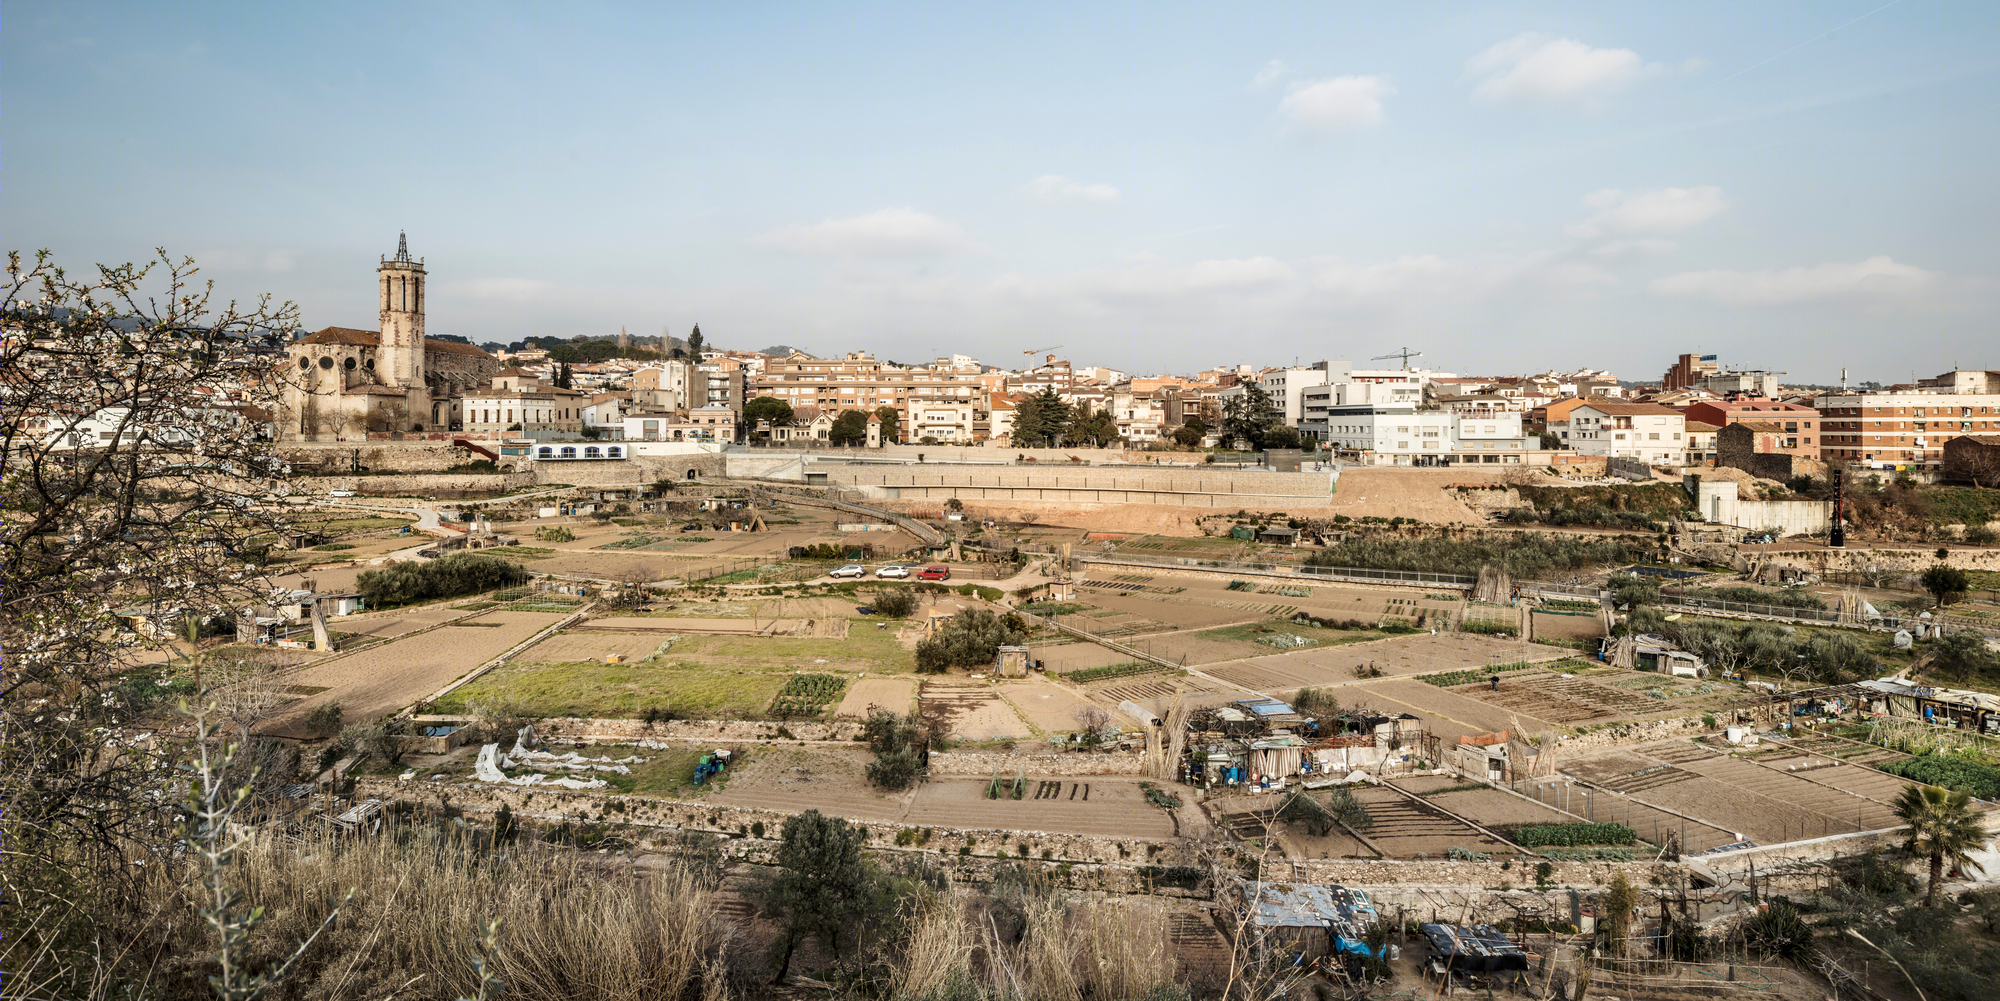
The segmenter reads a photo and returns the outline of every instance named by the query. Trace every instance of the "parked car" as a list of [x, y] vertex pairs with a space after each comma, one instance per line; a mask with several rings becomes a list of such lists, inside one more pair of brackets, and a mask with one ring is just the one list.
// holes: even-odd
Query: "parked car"
[[835, 578], [848, 577], [861, 578], [867, 574], [867, 569], [859, 564], [847, 564], [830, 571], [828, 575]]
[[338, 489], [330, 490], [328, 496], [335, 498], [350, 498], [356, 496], [356, 492], [352, 490]]
[[924, 568], [918, 572], [917, 576], [920, 580], [931, 581], [942, 581], [950, 578], [950, 567], [943, 565], [932, 565]]
[[879, 578], [908, 578], [911, 572], [909, 567], [891, 564], [875, 571], [875, 575]]

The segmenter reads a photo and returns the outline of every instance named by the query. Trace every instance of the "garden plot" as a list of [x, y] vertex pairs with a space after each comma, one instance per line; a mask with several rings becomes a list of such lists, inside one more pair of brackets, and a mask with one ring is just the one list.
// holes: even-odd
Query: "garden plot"
[[1388, 712], [1406, 712], [1421, 718], [1430, 732], [1453, 744], [1458, 736], [1484, 734], [1517, 725], [1534, 733], [1551, 726], [1550, 722], [1515, 713], [1411, 679], [1396, 679], [1345, 685], [1337, 690], [1343, 707], [1369, 706]]
[[1049, 672], [1060, 674], [1087, 668], [1107, 666], [1129, 662], [1131, 657], [1095, 643], [1077, 642], [1050, 646], [1034, 645], [1031, 649], [1031, 656], [1043, 662]]
[[[1104, 777], [1044, 778], [1026, 775], [1023, 799], [986, 799], [988, 779], [931, 779], [922, 784], [899, 820], [910, 826], [932, 825], [969, 829], [1000, 829], [1138, 839], [1166, 839], [1177, 833], [1172, 817], [1164, 810], [1147, 802], [1136, 780]], [[1061, 788], [1057, 794], [1036, 798], [1045, 785]], [[1013, 774], [1004, 774], [1002, 782], [1010, 786]], [[1003, 847], [1013, 854], [1013, 846], [1001, 844], [989, 847]], [[975, 851], [991, 850], [984, 844]]]
[[364, 616], [333, 617], [328, 619], [329, 628], [340, 632], [374, 638], [398, 636], [463, 615], [466, 609], [452, 607], [448, 604], [433, 604], [411, 609], [370, 613]]
[[[1344, 647], [1310, 648], [1285, 654], [1249, 658], [1233, 663], [1205, 668], [1204, 673], [1262, 691], [1272, 691], [1355, 680], [1359, 669], [1372, 667], [1388, 677], [1478, 668], [1496, 664], [1562, 660], [1565, 650], [1470, 634], [1445, 633], [1408, 635]], [[1339, 637], [1341, 632], [1307, 629], [1301, 635]]]
[[565, 631], [545, 639], [518, 656], [523, 661], [602, 661], [614, 655], [632, 661], [642, 660], [653, 655], [663, 647], [670, 647], [673, 639], [672, 634], [655, 635], [617, 632]]
[[1567, 677], [1544, 671], [1524, 671], [1504, 674], [1497, 690], [1492, 690], [1485, 681], [1457, 686], [1447, 690], [1516, 713], [1563, 724], [1622, 719], [1661, 714], [1673, 709], [1692, 710], [1694, 705], [1685, 708], [1620, 688], [1577, 677]]
[[1325, 836], [1313, 837], [1301, 823], [1272, 823], [1270, 811], [1279, 806], [1283, 796], [1258, 797], [1263, 802], [1246, 812], [1231, 806], [1224, 820], [1241, 836], [1256, 837], [1253, 825], [1271, 829], [1292, 857], [1321, 858], [1353, 857], [1403, 859], [1429, 858], [1442, 860], [1453, 847], [1475, 852], [1514, 852], [1511, 847], [1485, 835], [1424, 801], [1411, 799], [1393, 789], [1362, 785], [1351, 788], [1368, 813], [1371, 822], [1359, 832], [1367, 841], [1360, 841], [1338, 827]]
[[340, 702], [349, 721], [370, 720], [413, 704], [564, 617], [556, 613], [501, 611], [484, 614], [414, 636], [398, 639], [355, 654], [303, 668], [285, 677], [288, 685], [317, 687], [325, 690], [287, 707], [286, 715], [267, 728], [270, 733], [300, 737], [297, 727], [305, 712], [323, 703]]
[[1798, 812], [1799, 827], [1791, 831], [1790, 838], [1884, 829], [1899, 826], [1893, 810], [1885, 804], [1816, 781], [1814, 772], [1788, 772], [1717, 754], [1708, 760], [1690, 763], [1684, 767], [1706, 778], [1788, 805]]
[[[1164, 673], [1156, 675], [1131, 677], [1102, 683], [1091, 688], [1092, 695], [1099, 701], [1108, 704], [1115, 704], [1127, 701], [1138, 703], [1163, 714], [1165, 702], [1173, 698], [1177, 689], [1187, 698], [1228, 693], [1232, 696], [1241, 695], [1238, 691], [1197, 676]], [[1161, 705], [1146, 705], [1157, 700]]]
[[924, 711], [941, 710], [951, 717], [954, 735], [959, 739], [976, 741], [993, 740], [1026, 740], [1035, 736], [1030, 727], [992, 684], [955, 684], [926, 681], [921, 688], [920, 703]]
[[906, 678], [863, 678], [852, 683], [835, 713], [835, 717], [847, 719], [864, 719], [872, 706], [877, 706], [899, 713], [907, 713], [917, 692], [917, 681]]
[[1024, 682], [1004, 682], [999, 687], [999, 692], [1010, 703], [1040, 732], [1049, 733], [1071, 732], [1081, 729], [1075, 717], [1075, 709], [1093, 704], [1068, 689], [1045, 680], [1032, 680]]
[[709, 796], [712, 801], [726, 805], [794, 813], [810, 809], [862, 821], [893, 821], [903, 813], [907, 794], [880, 792], [867, 781], [864, 767], [873, 757], [863, 749], [832, 749], [774, 746], [761, 750], [748, 764], [733, 769], [726, 789]]
[[[1556, 824], [1572, 822], [1572, 818], [1546, 806], [1494, 788], [1450, 792], [1425, 797], [1426, 801], [1491, 830], [1541, 824]], [[1451, 776], [1418, 776], [1396, 781], [1395, 785], [1420, 794], [1437, 789], [1451, 788], [1464, 784], [1465, 780]]]

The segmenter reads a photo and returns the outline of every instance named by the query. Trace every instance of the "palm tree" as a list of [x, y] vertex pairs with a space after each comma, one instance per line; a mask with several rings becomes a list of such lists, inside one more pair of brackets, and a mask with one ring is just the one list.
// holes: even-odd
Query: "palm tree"
[[1895, 803], [1895, 813], [1906, 825], [1904, 850], [1929, 859], [1929, 880], [1924, 906], [1935, 908], [1947, 858], [1961, 871], [1974, 872], [1982, 869], [1970, 856], [1970, 851], [1983, 845], [1987, 837], [1981, 816], [1969, 808], [1969, 793], [1934, 786], [1914, 786], [1906, 789]]

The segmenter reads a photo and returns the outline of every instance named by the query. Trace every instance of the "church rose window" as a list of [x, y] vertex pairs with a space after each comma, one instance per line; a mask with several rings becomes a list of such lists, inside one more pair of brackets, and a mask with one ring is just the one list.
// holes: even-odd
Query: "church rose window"
[[343, 365], [346, 370], [353, 371], [357, 366], [356, 360], [351, 357], [344, 360]]
[[328, 356], [323, 356], [318, 360], [319, 367], [329, 370], [333, 368], [334, 362], [332, 358]]
[[303, 368], [309, 368], [310, 364], [310, 359], [301, 356], [298, 361], [299, 367]]

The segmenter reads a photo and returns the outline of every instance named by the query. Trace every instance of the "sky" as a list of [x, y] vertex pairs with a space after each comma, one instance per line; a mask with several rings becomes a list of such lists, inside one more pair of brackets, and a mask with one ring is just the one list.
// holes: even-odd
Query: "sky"
[[957, 352], [1011, 368], [1036, 349], [1137, 374], [1371, 358], [1409, 347], [1433, 370], [1502, 375], [1592, 367], [1653, 381], [1683, 352], [1717, 353], [1725, 366], [1787, 371], [1792, 382], [1901, 381], [1958, 367], [2000, 368], [2000, 4], [1925, 0], [1723, 3], [747, 4], [116, 4], [14, 0], [0, 25], [0, 245], [25, 252], [47, 247], [66, 266], [191, 254], [223, 293], [297, 301], [306, 327], [375, 326], [373, 269], [403, 230], [431, 272], [428, 330], [501, 343], [532, 335], [702, 333], [719, 348], [791, 344], [824, 356], [859, 350], [910, 363]]

